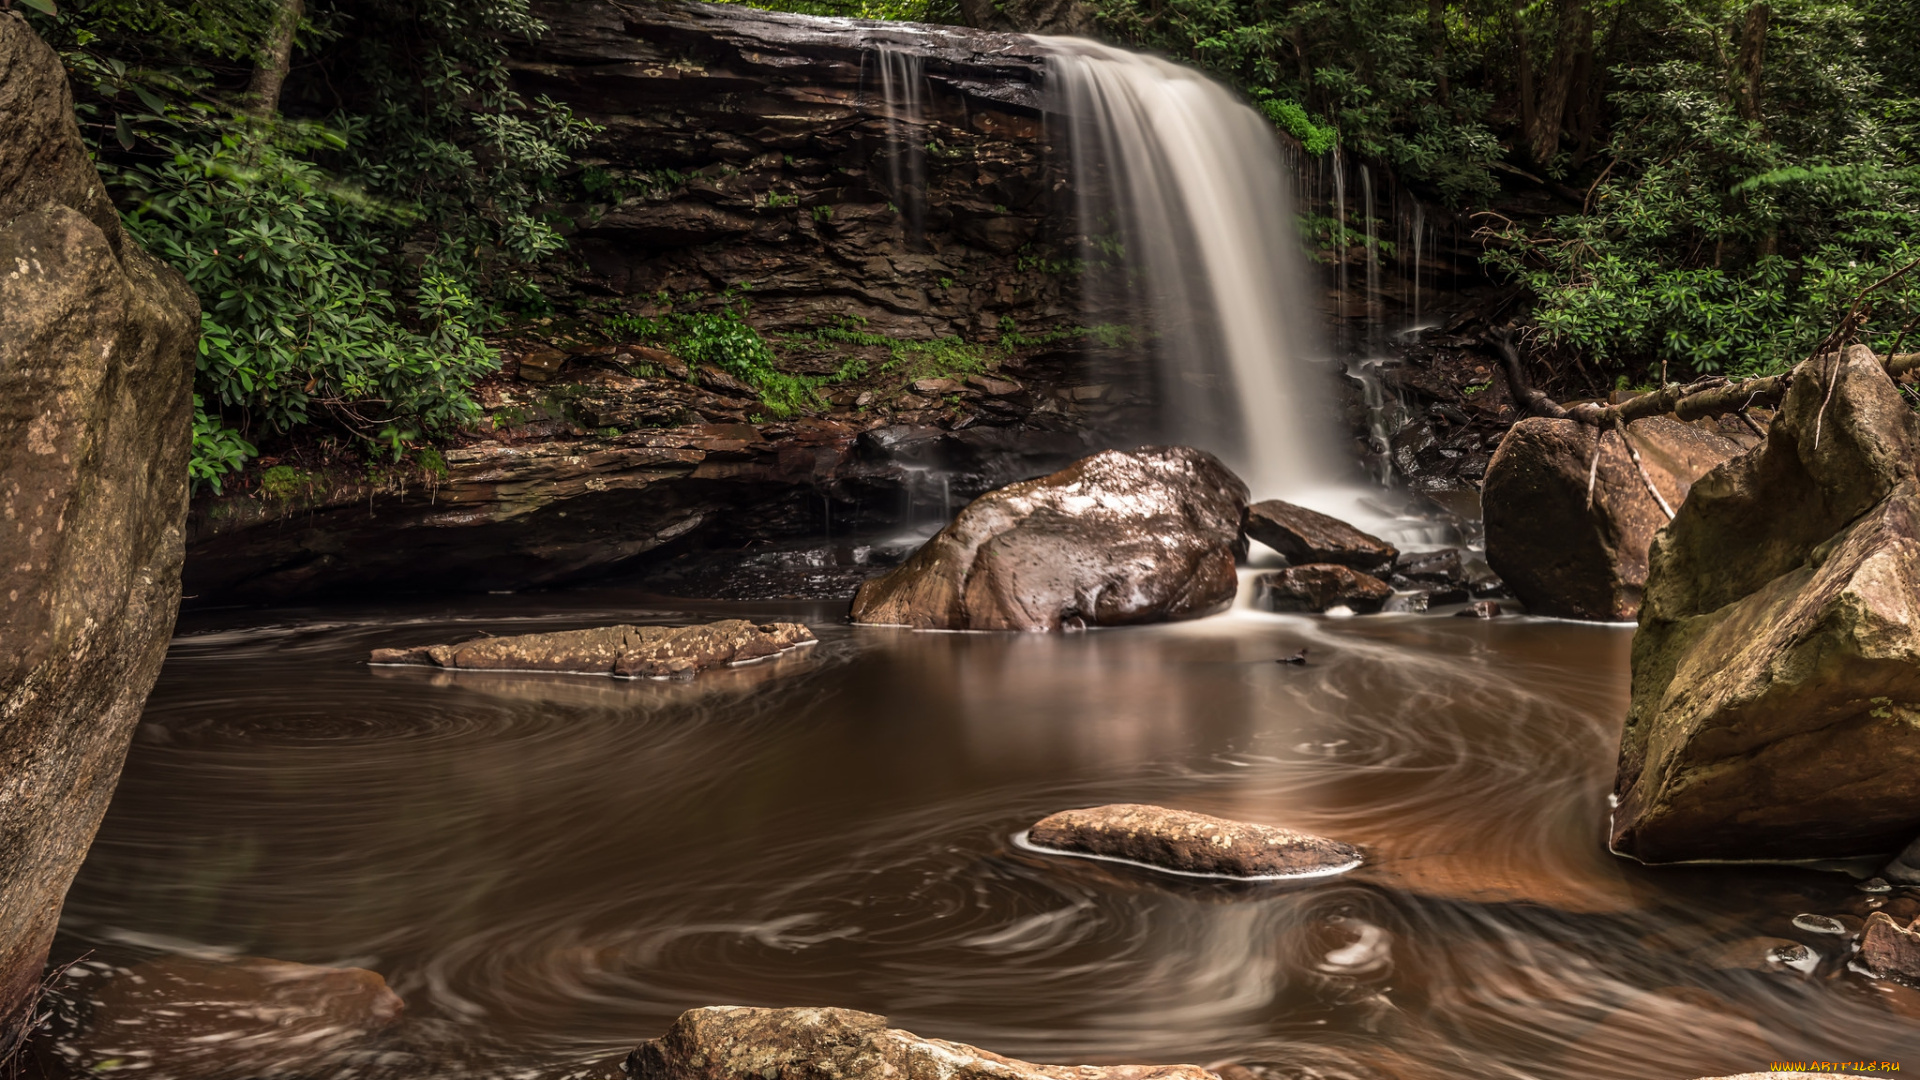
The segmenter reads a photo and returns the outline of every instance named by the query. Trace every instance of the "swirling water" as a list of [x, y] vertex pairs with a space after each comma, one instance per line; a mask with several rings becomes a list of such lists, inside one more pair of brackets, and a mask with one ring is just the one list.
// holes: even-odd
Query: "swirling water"
[[[1387, 616], [1343, 620], [1233, 613], [1191, 623], [1050, 637], [920, 633], [842, 626], [835, 606], [685, 604], [671, 611], [605, 591], [204, 617], [184, 624], [150, 704], [112, 810], [69, 900], [56, 960], [91, 952], [101, 970], [171, 953], [248, 955], [377, 969], [408, 1003], [404, 1017], [334, 1069], [357, 1076], [549, 1075], [626, 1050], [688, 1007], [716, 1003], [847, 1006], [887, 1014], [896, 1026], [1039, 1061], [1244, 1063], [1268, 1077], [1690, 1077], [1764, 1069], [1770, 1060], [1920, 1057], [1920, 994], [1849, 970], [1847, 937], [1796, 928], [1796, 914], [1824, 913], [1856, 931], [1873, 898], [1839, 874], [1775, 867], [1640, 868], [1605, 852], [1606, 797], [1626, 694], [1628, 629], [1533, 620]], [[720, 617], [806, 617], [824, 641], [799, 655], [677, 683], [367, 668], [371, 647], [613, 622]], [[1113, 801], [1145, 801], [1302, 828], [1365, 845], [1369, 864], [1342, 878], [1289, 886], [1200, 883], [1018, 849], [1012, 837], [1049, 811]], [[1770, 938], [1806, 943], [1819, 963], [1810, 971], [1765, 964]], [[1307, 646], [1306, 667], [1274, 662]]]

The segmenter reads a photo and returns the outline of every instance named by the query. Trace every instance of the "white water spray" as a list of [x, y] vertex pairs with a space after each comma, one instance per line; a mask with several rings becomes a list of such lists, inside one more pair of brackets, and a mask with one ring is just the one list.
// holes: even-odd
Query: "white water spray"
[[1343, 478], [1326, 392], [1308, 367], [1316, 352], [1287, 174], [1270, 124], [1211, 79], [1166, 61], [1075, 38], [1042, 38], [1055, 52], [1050, 64], [1050, 106], [1070, 127], [1072, 160], [1083, 228], [1091, 237], [1086, 261], [1119, 258], [1122, 296], [1103, 299], [1122, 303], [1157, 354], [1174, 437], [1214, 452], [1233, 465], [1257, 496], [1351, 505], [1352, 498], [1328, 497]]

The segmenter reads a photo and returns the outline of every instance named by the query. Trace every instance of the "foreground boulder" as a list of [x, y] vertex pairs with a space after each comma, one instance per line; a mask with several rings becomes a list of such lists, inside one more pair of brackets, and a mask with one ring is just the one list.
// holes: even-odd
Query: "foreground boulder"
[[373, 650], [370, 664], [429, 665], [445, 668], [494, 671], [513, 670], [601, 674], [632, 678], [686, 677], [705, 669], [765, 658], [816, 640], [805, 625], [790, 623], [755, 623], [738, 619], [684, 627], [620, 625], [561, 632], [475, 639], [461, 644]]
[[1264, 500], [1248, 507], [1245, 529], [1249, 537], [1272, 548], [1293, 564], [1337, 564], [1368, 572], [1376, 571], [1392, 564], [1399, 552], [1392, 544], [1359, 530], [1336, 518], [1281, 500]]
[[137, 1069], [142, 1077], [238, 1080], [309, 1073], [399, 1018], [404, 1006], [378, 973], [358, 968], [331, 968], [259, 958], [210, 959], [167, 957], [134, 966], [91, 994], [86, 1023], [70, 1044], [82, 1068], [107, 1072], [118, 1068]]
[[15, 1021], [39, 982], [62, 902], [110, 799], [145, 698], [159, 670], [178, 606], [198, 305], [180, 275], [152, 258], [124, 234], [79, 136], [64, 70], [57, 55], [16, 15], [0, 12], [0, 514], [0, 751], [0, 1060], [19, 1032]]
[[1653, 541], [1644, 607], [1632, 652], [1632, 702], [1622, 739], [1612, 836], [1616, 851], [1645, 860], [1842, 857], [1896, 851], [1920, 831], [1920, 802], [1913, 798], [1913, 778], [1920, 766], [1920, 487], [1914, 472], [1920, 425], [1872, 353], [1856, 346], [1844, 358], [1810, 361], [1798, 367], [1765, 443], [1699, 478], [1674, 520]]
[[1900, 922], [1884, 911], [1876, 911], [1870, 914], [1863, 928], [1860, 944], [1860, 959], [1875, 973], [1882, 976], [1898, 976], [1910, 979], [1920, 979], [1920, 921]]
[[[1532, 613], [1551, 616], [1608, 621], [1632, 620], [1638, 614], [1647, 577], [1648, 551], [1654, 535], [1669, 519], [1649, 492], [1618, 434], [1565, 419], [1527, 418], [1512, 426], [1493, 457], [1481, 487], [1488, 563]], [[1743, 450], [1737, 442], [1664, 416], [1635, 421], [1626, 429], [1652, 481], [1671, 508], [1679, 508], [1700, 476]], [[1590, 473], [1593, 477], [1591, 505], [1588, 498]], [[1594, 457], [1596, 438], [1599, 444], [1597, 470]]]
[[1393, 588], [1385, 582], [1347, 566], [1327, 564], [1308, 564], [1259, 575], [1254, 582], [1254, 607], [1273, 612], [1325, 612], [1337, 607], [1344, 607], [1356, 614], [1378, 613], [1393, 594]]
[[1103, 451], [1050, 475], [1000, 488], [976, 499], [900, 567], [862, 585], [852, 605], [853, 622], [937, 629], [1052, 631], [1068, 626], [1124, 625], [1188, 618], [1211, 613], [1231, 603], [1237, 589], [1235, 562], [1248, 491], [1213, 455], [1186, 447], [1152, 447], [1133, 452]]
[[923, 1038], [888, 1026], [883, 1016], [837, 1008], [758, 1008], [714, 1006], [684, 1012], [662, 1038], [645, 1043], [629, 1056], [624, 1071], [633, 1080], [1217, 1080], [1216, 1075], [1194, 1065], [1063, 1066], [1035, 1064], [1006, 1057], [963, 1044]]
[[1117, 804], [1055, 813], [1032, 826], [1027, 839], [1035, 847], [1067, 853], [1126, 860], [1177, 873], [1247, 878], [1308, 877], [1344, 872], [1361, 864], [1361, 852], [1353, 846], [1307, 833], [1143, 804]]

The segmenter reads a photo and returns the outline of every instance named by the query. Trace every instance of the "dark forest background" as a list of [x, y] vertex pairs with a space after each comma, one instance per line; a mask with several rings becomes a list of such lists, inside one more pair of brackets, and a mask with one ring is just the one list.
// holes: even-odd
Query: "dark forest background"
[[[1920, 0], [1533, 0], [1093, 0], [1088, 15], [1101, 37], [1185, 61], [1225, 79], [1307, 150], [1389, 170], [1404, 189], [1477, 223], [1488, 273], [1526, 286], [1535, 353], [1580, 364], [1626, 386], [1712, 373], [1743, 375], [1777, 372], [1806, 355], [1863, 290], [1919, 258], [1916, 153], [1920, 137]], [[566, 256], [553, 211], [593, 178], [572, 161], [593, 130], [557, 103], [518, 96], [506, 76], [507, 51], [544, 30], [522, 0], [10, 0], [60, 50], [73, 77], [79, 122], [136, 236], [186, 274], [206, 309], [196, 399], [194, 478], [210, 487], [258, 453], [259, 443], [298, 432], [373, 458], [429, 446], [477, 417], [468, 389], [498, 365], [490, 334], [547, 310], [540, 268]], [[764, 6], [809, 13], [964, 23], [953, 0], [777, 0]], [[1904, 277], [1875, 292], [1863, 338], [1884, 350], [1915, 336], [1920, 289]]]

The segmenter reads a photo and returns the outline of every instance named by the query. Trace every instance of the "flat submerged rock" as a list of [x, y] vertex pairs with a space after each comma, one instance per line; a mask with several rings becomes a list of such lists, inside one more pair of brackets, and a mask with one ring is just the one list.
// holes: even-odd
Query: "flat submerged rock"
[[693, 1009], [681, 1015], [662, 1038], [645, 1043], [629, 1056], [624, 1072], [635, 1080], [1219, 1080], [1215, 1074], [1195, 1065], [1043, 1065], [1009, 1058], [968, 1045], [927, 1038], [887, 1026], [886, 1017], [838, 1008], [761, 1008], [714, 1006]]
[[560, 632], [499, 637], [483, 637], [460, 644], [374, 650], [369, 663], [381, 665], [418, 665], [454, 669], [501, 671], [514, 670], [613, 675], [625, 678], [685, 678], [705, 669], [769, 657], [816, 640], [806, 626], [795, 623], [757, 623], [736, 619], [683, 627], [619, 625]]
[[1359, 848], [1327, 838], [1283, 828], [1243, 822], [1145, 804], [1116, 804], [1056, 813], [1035, 824], [1027, 834], [1028, 843], [1037, 848], [1067, 854], [1121, 860], [1181, 874], [1257, 879], [1327, 876], [1350, 870], [1362, 864]]

